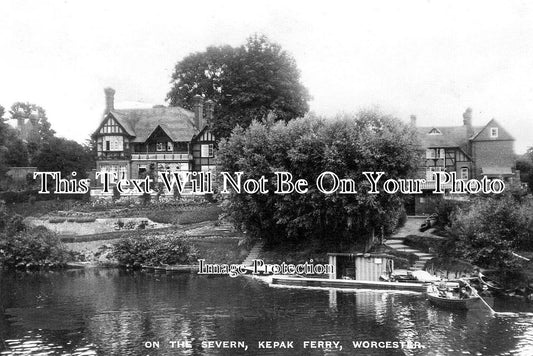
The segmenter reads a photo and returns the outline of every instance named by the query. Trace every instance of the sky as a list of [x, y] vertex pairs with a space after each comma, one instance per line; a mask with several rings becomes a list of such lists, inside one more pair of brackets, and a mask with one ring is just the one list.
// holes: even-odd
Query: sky
[[252, 33], [261, 33], [278, 43], [294, 57], [301, 72], [301, 80], [313, 97], [310, 105], [312, 112], [329, 117], [374, 106], [405, 121], [414, 113], [420, 126], [449, 126], [462, 124], [462, 114], [468, 106], [473, 109], [473, 125], [483, 126], [493, 117], [515, 137], [515, 152], [522, 153], [533, 143], [533, 1], [336, 1], [259, 0], [249, 1], [179, 1], [101, 1], [1, 0], [0, 5], [0, 104], [7, 109], [16, 101], [32, 102], [43, 107], [53, 128], [59, 136], [84, 142], [100, 123], [104, 107], [104, 87], [114, 87], [116, 108], [141, 107], [164, 104], [174, 65], [190, 53], [202, 51], [211, 45], [241, 45]]

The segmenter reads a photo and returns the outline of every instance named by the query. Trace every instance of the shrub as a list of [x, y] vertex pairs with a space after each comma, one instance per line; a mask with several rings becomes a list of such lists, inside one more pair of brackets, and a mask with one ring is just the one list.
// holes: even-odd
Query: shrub
[[433, 210], [437, 215], [437, 224], [441, 231], [446, 228], [452, 225], [454, 215], [459, 209], [464, 208], [468, 206], [468, 202], [458, 201], [452, 200], [440, 199], [433, 205]]
[[150, 204], [151, 200], [151, 195], [148, 193], [143, 193], [140, 197], [142, 205], [146, 205]]
[[173, 197], [175, 201], [177, 201], [181, 199], [181, 195], [178, 189], [174, 189], [173, 192]]
[[23, 221], [24, 219], [21, 215], [15, 214], [16, 215], [8, 216], [7, 219], [7, 223], [5, 226], [5, 231], [8, 236], [10, 236], [23, 231], [27, 228], [26, 227]]
[[113, 189], [112, 192], [113, 196], [112, 200], [114, 201], [119, 200], [121, 196], [120, 192], [117, 187], [116, 184], [114, 187], [113, 185]]
[[74, 253], [66, 249], [57, 235], [43, 227], [38, 227], [18, 232], [16, 235], [4, 234], [0, 234], [0, 265], [9, 268], [38, 269], [39, 268], [56, 268], [65, 266], [67, 262], [74, 259]]
[[453, 222], [447, 230], [450, 235], [440, 252], [441, 256], [464, 258], [482, 267], [515, 268], [512, 264], [512, 251], [521, 248], [529, 249], [533, 246], [530, 232], [527, 228], [533, 214], [533, 200], [527, 199], [518, 202], [510, 193], [502, 196], [484, 197], [476, 199], [473, 204], [466, 209], [460, 209], [454, 214]]
[[142, 236], [134, 238], [123, 238], [114, 244], [111, 252], [110, 257], [116, 259], [120, 265], [127, 267], [139, 268], [143, 265], [159, 266], [164, 265], [187, 264], [196, 261], [197, 257], [196, 249], [189, 243], [185, 241], [180, 237], [161, 235], [163, 236]]

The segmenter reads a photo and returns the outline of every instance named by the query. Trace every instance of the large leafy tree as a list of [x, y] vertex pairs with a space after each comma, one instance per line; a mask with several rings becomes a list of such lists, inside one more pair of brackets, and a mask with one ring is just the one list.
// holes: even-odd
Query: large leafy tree
[[270, 41], [265, 35], [255, 35], [248, 38], [245, 44], [236, 48], [230, 46], [208, 47], [206, 51], [191, 54], [176, 64], [172, 79], [172, 87], [167, 97], [171, 105], [192, 108], [192, 99], [197, 93], [216, 102], [214, 119], [211, 125], [216, 137], [228, 137], [235, 125], [246, 127], [255, 119], [260, 120], [272, 112], [278, 120], [287, 121], [304, 115], [309, 109], [308, 105], [309, 95], [307, 89], [300, 83], [300, 74], [294, 59], [277, 44]]
[[468, 207], [457, 210], [452, 217], [451, 225], [447, 228], [448, 236], [439, 252], [442, 257], [465, 259], [481, 267], [495, 268], [499, 270], [500, 277], [504, 279], [515, 278], [520, 275], [523, 268], [523, 261], [515, 256], [513, 252], [533, 249], [533, 203], [531, 196], [516, 194], [518, 191], [511, 189], [500, 195], [477, 197]]
[[40, 149], [54, 137], [55, 131], [51, 129], [51, 125], [46, 115], [46, 111], [40, 106], [26, 102], [16, 102], [11, 106], [10, 113], [10, 118], [13, 120], [24, 120], [25, 124], [32, 123], [28, 127], [28, 131], [26, 139], [27, 141], [27, 149], [31, 165], [34, 164], [34, 157]]
[[[0, 180], [11, 167], [34, 165], [41, 171], [61, 171], [65, 176], [69, 175], [74, 171], [78, 172], [77, 178], [84, 178], [87, 171], [93, 168], [94, 156], [89, 143], [81, 145], [74, 141], [56, 137], [43, 108], [37, 105], [29, 103], [17, 102], [11, 106], [8, 118], [4, 118], [5, 109], [0, 105]], [[20, 132], [7, 123], [8, 119], [17, 120], [23, 120], [26, 130], [23, 142]]]
[[4, 175], [11, 166], [28, 166], [28, 155], [26, 147], [22, 141], [18, 136], [17, 131], [7, 123], [7, 119], [4, 118], [5, 111], [4, 107], [0, 106], [0, 178]]
[[3, 118], [5, 111], [4, 107], [0, 105], [0, 178], [3, 178], [8, 169], [7, 161], [6, 156], [8, 152], [7, 142], [8, 132], [8, 126], [5, 122]]
[[[271, 243], [314, 241], [327, 244], [363, 242], [374, 231], [378, 233], [382, 230], [390, 233], [398, 221], [403, 206], [401, 196], [388, 194], [368, 194], [369, 184], [362, 173], [366, 171], [384, 171], [387, 175], [381, 179], [408, 177], [416, 166], [417, 146], [412, 128], [393, 118], [374, 112], [362, 112], [356, 115], [341, 117], [334, 121], [311, 117], [284, 122], [254, 122], [246, 129], [236, 128], [230, 138], [221, 142], [219, 155], [222, 171], [232, 172], [243, 171], [243, 180], [250, 178], [258, 179], [263, 175], [272, 183], [275, 179], [273, 171], [289, 171], [296, 179], [303, 178], [309, 182], [309, 191], [304, 194], [293, 193], [284, 195], [274, 194], [274, 187], [270, 185], [268, 194], [231, 193], [225, 203], [227, 212], [236, 226], [246, 231], [254, 238], [262, 238]], [[325, 171], [335, 172], [340, 178], [352, 178], [355, 183], [358, 194], [325, 194], [317, 189], [315, 182], [318, 176]]]
[[46, 143], [42, 147], [35, 157], [36, 165], [39, 171], [60, 171], [63, 176], [69, 176], [73, 171], [77, 172], [77, 179], [86, 177], [86, 171], [92, 168], [92, 164], [94, 159], [89, 146], [81, 145], [75, 141], [69, 140], [62, 138], [53, 137]]

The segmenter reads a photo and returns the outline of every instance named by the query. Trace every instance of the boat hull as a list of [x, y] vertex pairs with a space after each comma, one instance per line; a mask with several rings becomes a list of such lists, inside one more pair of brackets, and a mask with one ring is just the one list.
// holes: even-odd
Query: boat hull
[[[439, 307], [454, 310], [464, 310], [483, 309], [487, 309], [487, 307], [481, 299], [480, 297], [473, 297], [462, 299], [446, 298], [431, 294], [428, 293], [428, 298], [431, 303]], [[488, 305], [492, 307], [493, 302], [492, 298], [486, 298], [485, 301]]]
[[373, 281], [352, 280], [313, 278], [304, 278], [282, 277], [276, 276], [272, 278], [272, 285], [283, 286], [314, 287], [348, 289], [366, 289], [389, 290], [401, 290], [421, 292], [425, 292], [427, 289], [427, 284], [417, 283], [401, 283], [395, 282]]

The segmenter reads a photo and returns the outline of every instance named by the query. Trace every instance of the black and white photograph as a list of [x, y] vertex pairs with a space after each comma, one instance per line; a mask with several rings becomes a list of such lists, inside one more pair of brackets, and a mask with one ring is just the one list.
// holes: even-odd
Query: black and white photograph
[[533, 3], [527, 1], [363, 0], [302, 1], [68, 0], [3, 0], [0, 4], [0, 356], [31, 355], [105, 355], [152, 356], [181, 355], [533, 355]]

